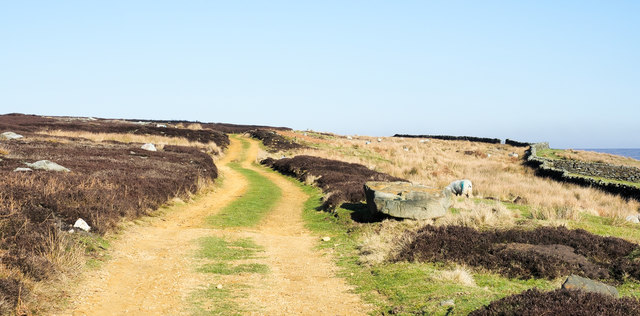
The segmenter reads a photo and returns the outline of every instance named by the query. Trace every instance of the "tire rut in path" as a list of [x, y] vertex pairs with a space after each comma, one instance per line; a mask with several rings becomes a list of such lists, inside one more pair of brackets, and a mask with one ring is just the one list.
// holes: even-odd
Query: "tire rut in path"
[[156, 218], [146, 218], [143, 224], [130, 226], [114, 241], [109, 253], [112, 258], [100, 269], [88, 272], [71, 304], [76, 309], [60, 313], [64, 315], [174, 315], [188, 314], [186, 302], [189, 295], [197, 289], [206, 286], [207, 279], [201, 274], [195, 272], [193, 255], [197, 248], [196, 240], [211, 233], [211, 229], [204, 227], [204, 218], [218, 211], [243, 193], [246, 188], [246, 180], [225, 165], [240, 156], [241, 149], [239, 144], [231, 144], [224, 158], [217, 163], [220, 172], [224, 177], [222, 186], [217, 185], [214, 190], [202, 194], [198, 199]]

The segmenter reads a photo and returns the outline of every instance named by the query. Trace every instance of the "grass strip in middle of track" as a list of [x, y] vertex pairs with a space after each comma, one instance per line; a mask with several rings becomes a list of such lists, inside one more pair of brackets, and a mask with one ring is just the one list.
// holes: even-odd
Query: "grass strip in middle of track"
[[281, 189], [271, 181], [254, 170], [243, 168], [239, 163], [230, 163], [229, 167], [243, 175], [248, 180], [248, 189], [243, 196], [234, 201], [217, 214], [207, 218], [207, 223], [216, 227], [222, 228], [227, 227], [249, 227], [254, 226], [259, 223], [262, 219], [275, 205], [282, 195]]

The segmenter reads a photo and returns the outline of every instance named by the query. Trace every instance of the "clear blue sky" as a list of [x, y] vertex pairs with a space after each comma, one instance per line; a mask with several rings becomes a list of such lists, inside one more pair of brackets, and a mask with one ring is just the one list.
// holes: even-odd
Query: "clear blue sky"
[[346, 134], [389, 135], [396, 133], [465, 135], [551, 142], [552, 147], [564, 148], [605, 147], [640, 147], [640, 1], [201, 1], [1, 1], [0, 6], [0, 113], [18, 112], [36, 114], [129, 118], [176, 119], [285, 126]]

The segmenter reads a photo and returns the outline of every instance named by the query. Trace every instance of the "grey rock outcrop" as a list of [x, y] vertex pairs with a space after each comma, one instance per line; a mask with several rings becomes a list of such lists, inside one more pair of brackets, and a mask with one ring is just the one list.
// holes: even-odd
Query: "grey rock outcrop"
[[7, 140], [18, 139], [23, 138], [23, 136], [15, 133], [13, 132], [5, 132], [1, 134], [0, 135], [0, 140]]
[[150, 143], [147, 143], [142, 146], [141, 145], [141, 149], [149, 151], [153, 151], [153, 152], [157, 151], [157, 150], [154, 144]]
[[29, 168], [48, 171], [66, 172], [69, 172], [70, 170], [54, 162], [53, 162], [46, 160], [41, 160], [33, 163], [25, 163]]
[[586, 278], [581, 277], [576, 275], [570, 275], [565, 281], [562, 286], [563, 289], [576, 290], [580, 290], [588, 292], [599, 293], [614, 296], [612, 297], [617, 297], [620, 295], [615, 287], [599, 282]]
[[365, 183], [364, 188], [368, 207], [371, 212], [380, 212], [395, 217], [413, 219], [431, 219], [444, 216], [451, 203], [451, 192], [447, 190], [441, 190], [428, 187], [422, 185], [405, 182], [383, 182], [371, 181]]

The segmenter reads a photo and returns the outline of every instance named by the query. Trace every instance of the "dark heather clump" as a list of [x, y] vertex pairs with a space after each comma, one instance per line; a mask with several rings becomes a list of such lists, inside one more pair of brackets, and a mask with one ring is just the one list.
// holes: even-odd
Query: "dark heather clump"
[[251, 137], [262, 141], [269, 151], [273, 152], [289, 150], [302, 148], [305, 147], [288, 139], [271, 130], [259, 129], [248, 131], [248, 133]]
[[531, 289], [522, 293], [504, 298], [493, 302], [488, 305], [469, 314], [471, 316], [492, 316], [496, 315], [513, 316], [567, 315], [584, 316], [617, 316], [640, 315], [640, 302], [636, 299], [628, 297], [618, 298], [597, 293], [591, 293], [575, 290], [560, 289], [549, 292], [541, 292], [536, 289]]
[[[195, 148], [176, 146], [165, 146], [163, 151], [151, 152], [139, 149], [141, 144], [95, 143], [89, 141], [59, 142], [54, 138], [36, 139], [26, 137], [19, 140], [1, 142], [5, 151], [0, 162], [0, 263], [18, 270], [28, 277], [36, 281], [50, 278], [57, 269], [50, 260], [51, 242], [63, 239], [56, 236], [63, 233], [80, 217], [91, 226], [91, 233], [104, 233], [112, 229], [121, 218], [136, 218], [160, 206], [175, 196], [184, 196], [197, 191], [201, 180], [210, 181], [217, 177], [217, 169], [211, 157]], [[50, 160], [70, 169], [70, 172], [54, 172], [39, 170], [28, 172], [12, 172], [16, 167], [26, 167], [25, 162], [34, 162], [39, 160]]]
[[29, 291], [22, 282], [16, 279], [9, 277], [5, 278], [0, 278], [0, 315], [9, 315], [16, 312], [16, 308], [18, 304], [21, 300], [25, 300], [29, 295]]
[[285, 158], [277, 160], [269, 158], [262, 161], [262, 163], [284, 174], [293, 176], [302, 181], [308, 182], [313, 180], [314, 184], [321, 188], [326, 195], [326, 199], [324, 205], [324, 209], [334, 209], [342, 204], [346, 202], [355, 203], [363, 201], [365, 198], [363, 187], [365, 182], [370, 181], [406, 181], [406, 180], [375, 171], [371, 170], [365, 166], [358, 164], [339, 161], [304, 155], [300, 155], [292, 158]]
[[422, 261], [439, 262], [446, 261], [486, 268], [508, 276], [526, 279], [534, 277], [551, 279], [571, 274], [575, 274], [594, 279], [624, 281], [625, 276], [640, 280], [640, 265], [630, 257], [639, 250], [637, 245], [618, 238], [597, 236], [581, 229], [569, 230], [563, 227], [541, 227], [530, 231], [518, 229], [486, 231], [482, 232], [469, 227], [455, 226], [445, 226], [437, 227], [428, 225], [415, 232], [414, 241], [406, 245], [396, 256], [395, 261]]
[[145, 135], [152, 135], [172, 137], [180, 137], [195, 142], [205, 143], [213, 142], [221, 148], [226, 148], [229, 144], [229, 139], [227, 135], [219, 131], [203, 129], [204, 130], [195, 130], [180, 128], [168, 127], [159, 127], [155, 124], [137, 124], [132, 122], [112, 120], [101, 120], [87, 121], [80, 118], [60, 117], [43, 117], [31, 115], [13, 114], [0, 115], [0, 132], [9, 131], [28, 133], [50, 130], [77, 131], [96, 133], [111, 133]]

